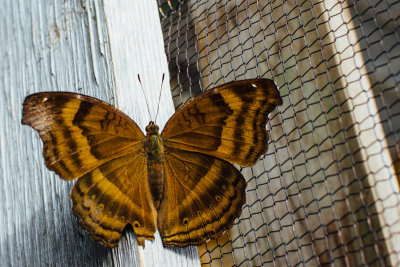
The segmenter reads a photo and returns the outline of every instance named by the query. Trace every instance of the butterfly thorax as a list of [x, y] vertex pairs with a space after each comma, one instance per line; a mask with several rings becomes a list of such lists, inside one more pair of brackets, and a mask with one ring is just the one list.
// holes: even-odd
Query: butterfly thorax
[[163, 195], [164, 189], [164, 172], [163, 165], [164, 151], [164, 147], [162, 139], [159, 133], [159, 128], [152, 120], [146, 128], [146, 135], [145, 142], [144, 146], [147, 158], [148, 181], [154, 204], [155, 208], [158, 209], [161, 200]]

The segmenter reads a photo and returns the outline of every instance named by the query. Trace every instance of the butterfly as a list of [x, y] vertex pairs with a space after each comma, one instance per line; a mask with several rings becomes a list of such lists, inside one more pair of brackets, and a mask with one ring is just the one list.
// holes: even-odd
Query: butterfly
[[181, 247], [204, 244], [208, 239], [214, 239], [232, 226], [234, 220], [240, 216], [245, 200], [246, 181], [242, 175], [231, 163], [250, 167], [267, 151], [268, 135], [266, 128], [269, 113], [283, 102], [273, 81], [266, 79], [252, 79], [228, 83], [206, 91], [184, 104], [169, 120], [160, 134], [158, 126], [152, 121], [146, 126], [146, 136], [133, 120], [113, 106], [90, 96], [66, 92], [43, 92], [27, 96], [23, 104], [22, 124], [29, 125], [38, 132], [44, 144], [43, 153], [47, 167], [65, 180], [78, 179], [71, 192], [74, 215], [79, 218], [81, 226], [106, 247], [116, 246], [126, 225], [131, 223], [139, 245], [144, 246], [145, 240], [154, 240], [154, 233], [158, 228], [164, 246], [176, 246]]

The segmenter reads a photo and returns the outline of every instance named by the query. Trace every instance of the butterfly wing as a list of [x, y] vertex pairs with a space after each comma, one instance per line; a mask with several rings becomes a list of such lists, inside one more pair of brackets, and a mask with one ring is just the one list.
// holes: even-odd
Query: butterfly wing
[[204, 153], [243, 166], [253, 166], [261, 155], [266, 153], [267, 149], [268, 134], [266, 130], [267, 116], [276, 106], [283, 104], [274, 82], [266, 79], [254, 79], [228, 83], [208, 91], [193, 99], [176, 112], [167, 123], [162, 133], [165, 146], [182, 150]]
[[44, 144], [43, 153], [47, 167], [58, 174], [62, 179], [69, 180], [81, 177], [74, 187], [71, 193], [75, 214], [80, 220], [85, 229], [104, 244], [108, 246], [115, 246], [126, 223], [132, 223], [139, 241], [155, 232], [155, 212], [151, 202], [150, 192], [147, 183], [146, 160], [144, 156], [143, 143], [144, 136], [139, 127], [127, 116], [112, 106], [98, 99], [78, 94], [59, 92], [46, 92], [29, 95], [24, 101], [22, 123], [30, 126], [37, 130]]
[[173, 245], [181, 247], [191, 245], [199, 245], [204, 243], [208, 239], [214, 239], [223, 231], [229, 229], [233, 222], [241, 213], [241, 208], [245, 202], [245, 191], [246, 183], [242, 175], [232, 164], [214, 157], [208, 156], [200, 153], [177, 150], [171, 150], [166, 156], [164, 160], [164, 170], [166, 182], [164, 193], [158, 215], [158, 228], [162, 237], [164, 246], [168, 246]]
[[71, 180], [82, 176], [97, 167], [114, 158], [120, 157], [133, 151], [138, 151], [143, 148], [142, 141], [144, 136], [140, 129], [132, 120], [112, 106], [104, 102], [94, 98], [78, 94], [59, 92], [39, 93], [28, 96], [24, 102], [22, 124], [28, 125], [37, 130], [44, 144], [43, 154], [47, 167], [58, 174], [62, 179]]
[[82, 226], [97, 240], [109, 247], [116, 246], [127, 223], [132, 224], [134, 230], [139, 244], [143, 246], [145, 239], [153, 240], [156, 227], [156, 212], [151, 201], [151, 197], [147, 181], [143, 179], [147, 174], [147, 170], [146, 159], [134, 151], [133, 153], [114, 159], [102, 165], [80, 178], [75, 185], [71, 193], [71, 198], [73, 202], [73, 209], [74, 215], [78, 217]]
[[229, 229], [234, 219], [240, 215], [242, 206], [245, 202], [245, 191], [246, 183], [240, 172], [231, 164], [226, 161], [246, 166], [252, 166], [263, 153], [267, 151], [268, 135], [266, 131], [267, 116], [276, 106], [282, 103], [278, 90], [272, 81], [264, 79], [255, 79], [229, 83], [208, 91], [190, 101], [174, 114], [172, 118], [168, 121], [162, 133], [164, 139], [165, 151], [164, 167], [166, 183], [164, 194], [158, 215], [158, 226], [165, 245], [173, 245], [182, 246], [203, 244], [207, 239], [215, 239], [220, 232]]

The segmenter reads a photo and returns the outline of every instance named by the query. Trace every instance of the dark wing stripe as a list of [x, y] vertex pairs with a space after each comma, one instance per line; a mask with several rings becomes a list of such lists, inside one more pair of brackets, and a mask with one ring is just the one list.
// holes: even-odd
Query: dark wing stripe
[[[191, 143], [178, 142], [168, 141], [168, 143], [167, 143], [169, 147], [173, 147], [174, 142], [175, 143], [181, 145], [186, 145], [183, 147], [187, 149], [184, 150], [192, 151], [196, 151], [197, 149], [201, 150], [200, 149], [204, 148], [204, 147], [200, 145], [196, 146], [195, 144]], [[230, 153], [223, 153], [221, 152], [217, 155], [219, 155], [219, 158], [230, 155]], [[245, 152], [249, 151], [245, 148], [244, 148], [239, 151], [243, 152]], [[205, 150], [204, 149], [205, 153], [212, 151], [213, 150]], [[237, 141], [233, 141], [232, 139], [232, 142], [239, 142]], [[226, 140], [230, 140], [228, 139], [223, 139]]]

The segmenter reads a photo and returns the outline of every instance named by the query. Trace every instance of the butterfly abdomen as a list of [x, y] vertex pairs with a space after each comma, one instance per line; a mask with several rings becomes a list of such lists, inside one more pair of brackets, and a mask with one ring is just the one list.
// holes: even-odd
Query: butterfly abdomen
[[148, 180], [155, 208], [158, 209], [160, 205], [160, 201], [161, 201], [164, 190], [164, 172], [163, 165], [161, 164], [156, 163], [152, 163], [148, 161]]
[[163, 142], [158, 132], [158, 126], [151, 122], [146, 128], [146, 140], [144, 145], [147, 156], [147, 163], [148, 181], [155, 208], [158, 209], [164, 192], [164, 170], [163, 166], [164, 148]]

